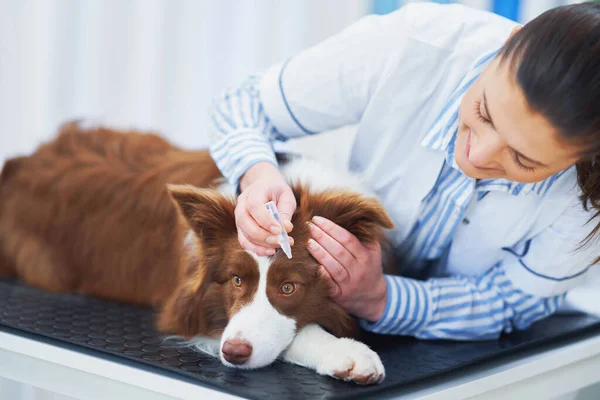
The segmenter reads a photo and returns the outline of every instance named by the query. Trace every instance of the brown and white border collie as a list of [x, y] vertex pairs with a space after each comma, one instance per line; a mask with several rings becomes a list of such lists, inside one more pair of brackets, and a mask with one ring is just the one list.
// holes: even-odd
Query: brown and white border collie
[[17, 277], [29, 285], [53, 292], [76, 292], [132, 304], [155, 307], [158, 313], [155, 324], [161, 333], [186, 338], [199, 349], [217, 357], [227, 366], [249, 369], [266, 366], [278, 358], [313, 369], [319, 373], [362, 384], [378, 383], [384, 379], [384, 368], [377, 354], [356, 339], [357, 322], [328, 297], [325, 283], [318, 278], [318, 264], [305, 247], [309, 236], [308, 223], [314, 215], [320, 215], [344, 227], [363, 241], [376, 240], [385, 245], [385, 231], [393, 225], [379, 202], [350, 177], [333, 173], [312, 161], [298, 159], [282, 164], [282, 171], [292, 186], [299, 206], [293, 218], [295, 244], [291, 260], [280, 251], [271, 257], [261, 257], [243, 250], [238, 243], [234, 216], [235, 198], [232, 187], [225, 182], [207, 151], [186, 151], [172, 145], [156, 134], [114, 130], [104, 127], [84, 128], [75, 121], [63, 125], [53, 140], [40, 146], [32, 155], [7, 160], [0, 175], [0, 276]]

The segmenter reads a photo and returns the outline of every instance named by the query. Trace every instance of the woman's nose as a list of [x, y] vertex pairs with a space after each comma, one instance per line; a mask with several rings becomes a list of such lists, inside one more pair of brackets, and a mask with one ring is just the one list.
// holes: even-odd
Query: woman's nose
[[470, 150], [468, 158], [470, 163], [479, 168], [498, 168], [500, 164], [496, 160], [503, 147], [502, 143], [497, 134], [485, 133], [484, 134], [476, 135], [472, 134], [471, 139]]

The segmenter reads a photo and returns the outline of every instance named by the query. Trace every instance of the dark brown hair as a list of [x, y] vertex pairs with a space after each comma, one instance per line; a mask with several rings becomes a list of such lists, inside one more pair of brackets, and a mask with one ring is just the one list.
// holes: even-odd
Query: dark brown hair
[[[600, 216], [600, 4], [589, 2], [550, 9], [525, 25], [509, 39], [499, 54], [500, 62], [510, 62], [510, 67], [532, 110], [541, 114], [555, 127], [564, 140], [581, 148], [581, 157], [576, 165], [578, 184], [581, 190], [580, 199], [585, 210], [592, 208], [596, 211], [590, 221]], [[584, 244], [600, 232], [600, 223], [597, 222], [585, 240]]]

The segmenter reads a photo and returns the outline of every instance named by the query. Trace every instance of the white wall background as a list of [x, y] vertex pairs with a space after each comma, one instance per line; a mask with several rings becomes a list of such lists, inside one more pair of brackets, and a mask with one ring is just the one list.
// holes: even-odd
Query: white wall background
[[305, 0], [299, 1], [257, 0], [0, 0], [0, 160], [18, 153], [29, 152], [42, 140], [46, 140], [63, 120], [74, 118], [99, 118], [111, 124], [160, 130], [174, 142], [190, 147], [206, 146], [207, 111], [213, 98], [227, 85], [236, 83], [248, 73], [263, 69], [333, 34], [369, 11], [370, 2], [363, 0]]
[[[261, 70], [335, 33], [372, 10], [373, 0], [0, 0], [0, 164], [7, 157], [32, 151], [41, 141], [49, 139], [59, 124], [68, 119], [79, 118], [99, 119], [114, 125], [158, 130], [176, 143], [188, 147], [204, 147], [207, 143], [206, 128], [210, 102], [225, 86], [235, 84], [248, 73]], [[550, 7], [578, 0], [522, 0], [520, 12], [524, 23]], [[456, 0], [472, 7], [490, 10], [493, 0]], [[397, 0], [397, 6], [407, 2], [423, 0]]]
[[[563, 5], [578, 3], [586, 0], [518, 0], [519, 17], [518, 20], [519, 23], [525, 23], [536, 17], [541, 13], [551, 8]], [[444, 3], [460, 3], [470, 7], [488, 10], [493, 10], [494, 0], [437, 0], [437, 2]], [[405, 4], [410, 2], [423, 1], [425, 0], [396, 0], [399, 5]], [[496, 0], [500, 2], [505, 0]]]

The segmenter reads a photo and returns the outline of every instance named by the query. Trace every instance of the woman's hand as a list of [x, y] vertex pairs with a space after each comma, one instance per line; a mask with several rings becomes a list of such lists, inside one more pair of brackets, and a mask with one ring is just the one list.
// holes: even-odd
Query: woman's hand
[[[258, 163], [250, 168], [244, 175], [240, 181], [241, 194], [238, 198], [235, 210], [235, 217], [238, 230], [238, 239], [240, 244], [244, 249], [252, 251], [262, 256], [273, 255], [279, 246], [276, 236], [281, 232], [280, 226], [271, 214], [267, 211], [265, 204], [270, 201], [275, 202], [288, 233], [292, 230], [291, 218], [296, 208], [296, 202], [293, 192], [277, 168], [269, 163]], [[290, 244], [293, 245], [293, 238], [290, 237]]]
[[320, 269], [321, 277], [329, 282], [330, 296], [349, 313], [369, 321], [376, 321], [381, 318], [385, 310], [387, 298], [387, 285], [383, 274], [381, 248], [378, 243], [363, 244], [356, 237], [343, 228], [329, 220], [319, 217], [314, 217], [311, 226], [311, 233], [312, 239], [309, 239], [308, 247], [310, 252], [321, 265]]

